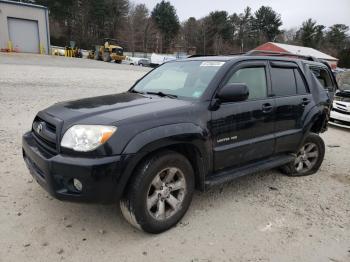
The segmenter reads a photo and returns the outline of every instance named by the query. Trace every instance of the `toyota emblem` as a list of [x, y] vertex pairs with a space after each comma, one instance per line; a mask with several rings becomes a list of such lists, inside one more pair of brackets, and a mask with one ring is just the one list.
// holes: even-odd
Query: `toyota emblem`
[[38, 124], [36, 129], [37, 133], [41, 133], [43, 128], [43, 124], [41, 123]]

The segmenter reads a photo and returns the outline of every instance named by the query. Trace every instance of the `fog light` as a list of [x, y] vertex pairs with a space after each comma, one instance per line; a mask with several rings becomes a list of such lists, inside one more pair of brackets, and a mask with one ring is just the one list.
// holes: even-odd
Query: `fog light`
[[82, 191], [82, 186], [83, 188], [81, 181], [77, 179], [74, 178], [73, 180], [73, 184], [75, 189], [80, 192]]

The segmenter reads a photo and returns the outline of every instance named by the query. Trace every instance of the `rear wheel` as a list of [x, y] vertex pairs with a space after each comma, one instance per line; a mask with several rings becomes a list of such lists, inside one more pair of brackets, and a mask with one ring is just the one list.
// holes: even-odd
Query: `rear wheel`
[[138, 167], [134, 178], [127, 189], [127, 192], [121, 201], [121, 209], [124, 216], [133, 226], [150, 233], [160, 233], [174, 226], [183, 216], [189, 207], [194, 189], [194, 176], [191, 164], [183, 155], [170, 151], [163, 151], [149, 158]]
[[288, 164], [281, 167], [281, 171], [286, 174], [292, 176], [301, 176], [310, 175], [316, 173], [320, 167], [323, 161], [325, 152], [325, 147], [324, 143], [322, 139], [319, 135], [311, 133], [305, 140], [303, 144], [297, 153], [294, 161]]

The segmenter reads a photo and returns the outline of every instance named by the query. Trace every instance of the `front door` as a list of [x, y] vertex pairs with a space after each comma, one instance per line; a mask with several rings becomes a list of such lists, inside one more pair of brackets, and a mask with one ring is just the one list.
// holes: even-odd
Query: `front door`
[[212, 112], [212, 119], [210, 123], [209, 128], [213, 137], [213, 144], [214, 166], [215, 171], [227, 168], [240, 166], [259, 159], [265, 158], [273, 154], [274, 150], [274, 136], [273, 132], [274, 124], [275, 99], [269, 96], [270, 92], [269, 88], [270, 84], [267, 72], [268, 69], [266, 61], [243, 62], [234, 67], [225, 82], [228, 83], [244, 83], [248, 86], [249, 92], [249, 96], [246, 101], [236, 102], [222, 103], [218, 109]]

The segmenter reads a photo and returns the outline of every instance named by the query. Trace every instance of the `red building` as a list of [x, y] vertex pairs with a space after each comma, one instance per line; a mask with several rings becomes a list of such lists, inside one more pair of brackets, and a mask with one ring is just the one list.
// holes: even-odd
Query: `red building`
[[[338, 59], [336, 58], [309, 47], [298, 46], [278, 43], [271, 42], [267, 42], [267, 43], [261, 45], [252, 50], [255, 51], [262, 51], [276, 53], [282, 53], [291, 54], [291, 56], [296, 57], [294, 56], [301, 57], [306, 57], [310, 56], [327, 61], [333, 69], [337, 67]], [[262, 55], [265, 52], [261, 52]]]

